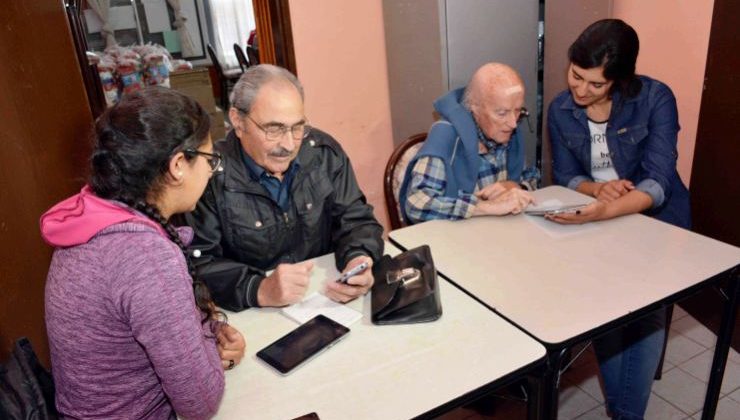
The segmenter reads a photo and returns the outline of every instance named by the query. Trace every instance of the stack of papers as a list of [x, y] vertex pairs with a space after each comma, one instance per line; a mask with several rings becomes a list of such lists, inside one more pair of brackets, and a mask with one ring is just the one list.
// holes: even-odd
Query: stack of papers
[[315, 292], [305, 298], [302, 302], [283, 308], [281, 312], [298, 323], [302, 324], [320, 314], [321, 314], [347, 327], [362, 318], [362, 313], [339, 303], [333, 301], [318, 292]]

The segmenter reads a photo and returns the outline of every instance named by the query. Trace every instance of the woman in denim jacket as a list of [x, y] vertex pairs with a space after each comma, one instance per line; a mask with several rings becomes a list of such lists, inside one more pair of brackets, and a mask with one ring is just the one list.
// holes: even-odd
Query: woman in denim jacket
[[[569, 48], [568, 90], [559, 94], [549, 106], [548, 128], [552, 144], [553, 170], [556, 183], [594, 197], [596, 201], [575, 213], [546, 216], [553, 221], [566, 224], [603, 220], [640, 212], [683, 228], [690, 227], [689, 193], [676, 172], [678, 120], [676, 101], [669, 87], [657, 80], [634, 74], [639, 47], [639, 40], [633, 28], [619, 19], [605, 19], [591, 24]], [[664, 340], [665, 313], [661, 310], [593, 342], [605, 387], [607, 407], [615, 419], [643, 419]]]

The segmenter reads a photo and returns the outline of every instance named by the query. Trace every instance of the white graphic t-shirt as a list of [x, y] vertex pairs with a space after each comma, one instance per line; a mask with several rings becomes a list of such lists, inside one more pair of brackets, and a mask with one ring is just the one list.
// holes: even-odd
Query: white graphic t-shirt
[[591, 149], [591, 175], [595, 182], [603, 182], [620, 179], [614, 168], [606, 139], [606, 133], [607, 121], [601, 122], [595, 122], [589, 119], [588, 124], [590, 133]]

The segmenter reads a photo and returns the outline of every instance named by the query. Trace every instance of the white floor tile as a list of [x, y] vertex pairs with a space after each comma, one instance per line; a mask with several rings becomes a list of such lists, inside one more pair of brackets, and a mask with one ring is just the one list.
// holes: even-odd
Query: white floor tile
[[740, 364], [740, 353], [739, 353], [732, 348], [729, 349], [729, 354], [728, 359], [732, 361], [737, 364]]
[[690, 359], [706, 350], [706, 347], [701, 345], [686, 337], [671, 328], [670, 332], [665, 357], [666, 360], [675, 365], [679, 365], [684, 362]]
[[[734, 400], [728, 397], [724, 397], [719, 400], [717, 410], [716, 409], [714, 420], [738, 420], [740, 417], [740, 402]], [[693, 419], [701, 419], [702, 411], [699, 411], [693, 415]]]
[[687, 417], [687, 413], [684, 412], [677, 408], [654, 393], [652, 392], [645, 415], [645, 419], [656, 420], [682, 420]]
[[[709, 349], [697, 356], [681, 364], [679, 367], [704, 383], [708, 383], [714, 351], [714, 349]], [[728, 360], [725, 367], [724, 377], [721, 389], [721, 394], [724, 395], [731, 392], [740, 387], [740, 366], [729, 360]]]
[[728, 397], [738, 402], [740, 402], [740, 389], [738, 389], [728, 395]]
[[664, 374], [661, 380], [653, 383], [653, 392], [687, 414], [695, 413], [702, 408], [706, 389], [706, 384], [686, 372], [677, 367]]
[[680, 319], [684, 317], [689, 314], [686, 311], [678, 305], [674, 305], [674, 307], [672, 317], [672, 321], [674, 321]]
[[610, 418], [606, 412], [606, 408], [602, 405], [600, 405], [582, 415], [576, 418], [579, 420], [609, 420]]
[[666, 359], [664, 359], [662, 374], [664, 374], [677, 366], [670, 361]]
[[670, 328], [674, 329], [683, 335], [704, 346], [710, 348], [715, 346], [717, 337], [714, 333], [703, 325], [697, 320], [689, 315], [673, 322], [672, 323]]
[[598, 365], [595, 360], [590, 363], [583, 364], [568, 370], [563, 377], [563, 386], [576, 386], [603, 405], [604, 401], [604, 397], [598, 371]]
[[558, 419], [573, 419], [580, 415], [589, 411], [595, 407], [600, 405], [600, 403], [589, 395], [575, 386], [562, 386], [559, 395], [559, 402]]

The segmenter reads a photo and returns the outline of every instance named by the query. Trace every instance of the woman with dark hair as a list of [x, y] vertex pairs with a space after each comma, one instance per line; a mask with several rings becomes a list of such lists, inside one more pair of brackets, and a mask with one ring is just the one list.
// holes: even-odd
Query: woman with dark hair
[[[570, 62], [567, 72], [569, 89], [559, 94], [548, 107], [548, 127], [552, 148], [553, 172], [556, 183], [596, 198], [594, 202], [574, 213], [545, 216], [550, 220], [564, 224], [581, 223], [609, 219], [627, 214], [642, 213], [683, 228], [690, 228], [689, 193], [676, 172], [678, 120], [676, 100], [669, 87], [659, 81], [634, 73], [640, 43], [633, 27], [618, 19], [605, 19], [594, 23], [584, 30], [568, 51]], [[661, 310], [593, 342], [604, 381], [607, 405], [614, 418], [625, 419], [641, 419], [644, 415], [665, 338], [665, 313]]]
[[169, 419], [179, 415], [189, 418], [206, 418], [215, 414], [224, 389], [224, 369], [233, 368], [243, 357], [245, 345], [241, 333], [221, 321], [204, 284], [193, 277], [194, 270], [185, 251], [194, 233], [188, 228], [176, 228], [168, 222], [172, 215], [193, 210], [211, 175], [220, 165], [220, 156], [214, 153], [209, 133], [209, 115], [193, 100], [167, 88], [148, 88], [125, 97], [96, 120], [91, 178], [80, 193], [57, 204], [41, 217], [42, 237], [55, 248], [47, 279], [45, 301], [46, 319], [56, 391], [56, 405], [63, 418], [136, 418]]

